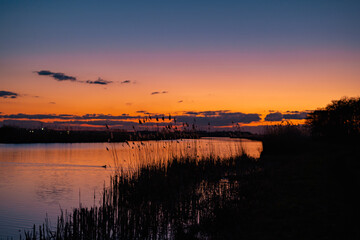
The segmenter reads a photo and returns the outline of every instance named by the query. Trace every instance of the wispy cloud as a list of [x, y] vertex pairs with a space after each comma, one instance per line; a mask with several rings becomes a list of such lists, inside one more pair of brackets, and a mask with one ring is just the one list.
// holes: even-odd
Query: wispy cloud
[[0, 91], [0, 98], [16, 98], [20, 95], [16, 93], [15, 92], [5, 91]]
[[136, 113], [148, 114], [152, 114], [150, 112], [143, 110], [138, 110], [140, 111], [136, 111]]
[[169, 93], [167, 92], [169, 91], [160, 91], [162, 92], [158, 91], [154, 91], [156, 92], [152, 92], [151, 95], [165, 94]]
[[43, 70], [39, 71], [34, 71], [39, 74], [37, 75], [41, 75], [46, 76], [50, 75], [50, 76], [54, 74], [53, 72], [46, 70]]
[[178, 103], [183, 103], [183, 100], [179, 100]]
[[131, 83], [131, 80], [125, 80], [120, 83], [122, 84], [127, 84]]
[[200, 112], [191, 111], [183, 112], [185, 114], [177, 117], [178, 121], [183, 122], [192, 122], [196, 118], [196, 123], [202, 126], [206, 126], [209, 123], [214, 126], [229, 126], [235, 123], [246, 123], [257, 122], [261, 120], [260, 115], [261, 114], [253, 113], [248, 114], [240, 112], [231, 112], [228, 110], [220, 110], [216, 111], [198, 111]]
[[65, 73], [57, 72], [52, 72], [48, 70], [40, 70], [42, 71], [37, 71], [36, 73], [41, 76], [50, 76], [54, 78], [55, 80], [60, 81], [77, 81], [76, 77], [67, 75], [63, 74]]
[[105, 119], [103, 120], [110, 119], [135, 119], [139, 117], [137, 116], [130, 116], [126, 114], [118, 115], [95, 114], [76, 115], [68, 114], [29, 114], [17, 113], [19, 114], [1, 115], [0, 114], [0, 118], [17, 119], [61, 119], [65, 120], [74, 119], [82, 120], [91, 119]]
[[34, 72], [41, 76], [49, 76], [58, 81], [69, 81], [82, 83], [98, 85], [107, 85], [114, 82], [106, 80], [105, 80], [99, 77], [97, 80], [87, 80], [85, 81], [79, 80], [74, 76], [67, 75], [63, 73], [59, 72], [54, 72], [47, 70], [43, 70], [39, 71], [36, 71]]
[[109, 81], [99, 78], [98, 79], [94, 81], [88, 80], [87, 79], [86, 83], [91, 84], [106, 85], [110, 84], [111, 83], [113, 82], [111, 81]]

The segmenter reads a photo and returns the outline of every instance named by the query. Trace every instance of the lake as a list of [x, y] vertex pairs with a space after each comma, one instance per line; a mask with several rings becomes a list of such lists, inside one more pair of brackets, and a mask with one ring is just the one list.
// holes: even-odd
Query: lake
[[136, 172], [138, 168], [144, 165], [155, 164], [168, 161], [175, 157], [194, 156], [201, 158], [210, 156], [224, 158], [239, 154], [243, 151], [253, 157], [258, 158], [262, 150], [262, 142], [244, 139], [226, 138], [204, 138], [200, 139], [169, 140], [157, 141], [139, 141], [123, 143], [77, 143], [69, 144], [65, 143], [43, 144], [0, 144], [0, 239], [6, 239], [10, 237], [18, 238], [23, 229], [30, 229], [33, 224], [42, 224], [46, 216], [51, 220], [53, 227], [56, 223], [56, 219], [62, 210], [78, 207], [80, 203], [84, 206], [91, 206], [98, 203], [104, 186], [108, 185], [110, 176], [117, 170], [130, 175]]

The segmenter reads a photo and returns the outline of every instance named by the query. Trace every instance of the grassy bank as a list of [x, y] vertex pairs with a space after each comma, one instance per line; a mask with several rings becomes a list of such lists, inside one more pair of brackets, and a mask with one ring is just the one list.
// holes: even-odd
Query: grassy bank
[[[259, 160], [252, 159], [244, 155], [235, 158], [194, 160], [189, 158], [179, 159], [160, 165], [144, 167], [135, 175], [129, 178], [118, 175], [112, 178], [111, 187], [105, 190], [100, 204], [91, 208], [76, 208], [70, 214], [62, 213], [53, 232], [46, 224], [27, 234], [26, 239], [356, 239], [360, 233], [353, 218], [357, 217], [358, 207], [358, 199], [356, 192], [360, 185], [358, 172], [360, 168], [359, 164], [360, 154], [356, 144], [343, 144], [338, 142], [316, 141], [308, 139], [306, 145], [301, 145], [302, 151], [267, 151], [268, 147], [279, 143], [278, 150], [287, 146], [278, 141], [264, 142], [264, 153]], [[288, 146], [292, 143], [286, 140]]]

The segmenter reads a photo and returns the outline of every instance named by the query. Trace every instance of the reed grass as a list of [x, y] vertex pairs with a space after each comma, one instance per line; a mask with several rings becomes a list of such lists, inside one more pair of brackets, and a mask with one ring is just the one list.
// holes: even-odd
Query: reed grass
[[75, 208], [70, 214], [62, 211], [57, 221], [56, 229], [52, 229], [48, 221], [25, 235], [25, 239], [159, 239], [173, 239], [187, 237], [206, 237], [219, 209], [231, 207], [235, 209], [240, 205], [248, 205], [247, 198], [251, 189], [256, 187], [250, 184], [249, 176], [262, 170], [261, 163], [245, 155], [226, 159], [214, 158], [201, 159], [191, 158], [175, 158], [171, 161], [154, 165], [142, 166], [137, 173], [130, 176], [117, 173], [110, 180], [110, 187], [103, 190], [102, 200], [99, 205], [89, 208], [83, 207]]

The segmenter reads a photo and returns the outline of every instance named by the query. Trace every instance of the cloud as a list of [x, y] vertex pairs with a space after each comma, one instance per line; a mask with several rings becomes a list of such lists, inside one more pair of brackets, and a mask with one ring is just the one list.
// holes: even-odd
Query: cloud
[[164, 91], [158, 92], [160, 91], [154, 91], [156, 92], [152, 92], [151, 95], [163, 94], [167, 94], [168, 92], [169, 91]]
[[45, 76], [49, 75], [53, 75], [54, 73], [50, 71], [46, 70], [40, 70], [42, 71], [37, 71], [38, 75], [45, 75]]
[[17, 98], [19, 95], [17, 93], [8, 91], [0, 91], [0, 97], [3, 98]]
[[294, 119], [299, 120], [306, 119], [308, 114], [307, 112], [302, 112], [294, 111], [294, 113], [286, 114], [283, 115], [284, 119]]
[[56, 102], [49, 102], [49, 104], [56, 104]]
[[270, 113], [266, 115], [265, 120], [266, 121], [282, 121], [283, 119], [283, 115], [279, 112], [273, 112], [275, 113]]
[[59, 81], [64, 81], [68, 80], [72, 81], [76, 81], [76, 77], [66, 75], [62, 73], [55, 73], [51, 76], [55, 79]]
[[4, 121], [0, 121], [0, 127], [1, 125], [6, 126], [13, 126], [25, 128], [39, 128], [48, 124], [41, 121], [25, 120], [2, 120]]
[[152, 113], [149, 112], [144, 110], [140, 110], [135, 112], [137, 113], [150, 114]]
[[[28, 123], [42, 123], [43, 126], [62, 127], [66, 127], [70, 125], [80, 128], [89, 127], [101, 128], [105, 126], [105, 124], [129, 130], [132, 130], [134, 125], [138, 130], [153, 129], [169, 125], [168, 120], [163, 122], [162, 118], [169, 119], [163, 114], [150, 113], [145, 110], [139, 110], [133, 115], [123, 114], [119, 115], [99, 114], [71, 115], [73, 114], [26, 114], [22, 113], [6, 115], [7, 114], [0, 114], [0, 121], [4, 122], [11, 121], [19, 126], [24, 126]], [[260, 115], [255, 113], [251, 114], [247, 114], [239, 112], [231, 112], [227, 110], [220, 110], [218, 111], [184, 112], [177, 115], [172, 115], [172, 121], [176, 120], [176, 124], [182, 126], [184, 122], [190, 125], [195, 124], [197, 129], [202, 130], [208, 129], [209, 123], [214, 127], [227, 127], [232, 129], [235, 123], [245, 123], [258, 122], [261, 120]], [[146, 121], [139, 125], [139, 114], [143, 116], [150, 115], [152, 120]]]
[[184, 112], [184, 114], [191, 115], [197, 115], [198, 113], [199, 112], [188, 111], [186, 112]]
[[65, 115], [47, 114], [27, 114], [19, 113], [19, 114], [1, 115], [0, 114], [0, 118], [15, 119], [26, 119], [30, 120], [37, 119], [71, 119], [75, 116], [73, 115]]
[[50, 76], [54, 78], [55, 80], [60, 81], [77, 81], [76, 77], [72, 76], [66, 75], [63, 73], [57, 72], [59, 73], [48, 71], [50, 70], [43, 70], [35, 72], [39, 75], [44, 76]]
[[281, 112], [270, 113], [265, 117], [265, 121], [281, 121], [285, 119], [286, 120], [302, 120], [307, 118], [307, 116], [308, 112], [291, 111], [287, 111], [287, 113], [285, 114], [279, 113]]
[[184, 112], [185, 115], [181, 115], [176, 117], [179, 122], [184, 122], [191, 123], [195, 120], [197, 125], [205, 127], [209, 123], [213, 126], [230, 126], [234, 123], [246, 123], [257, 122], [261, 120], [260, 115], [255, 113], [251, 114], [247, 114], [239, 112], [231, 112], [228, 110], [220, 110], [216, 111], [204, 111], [196, 112], [192, 111]]
[[105, 120], [110, 119], [136, 119], [139, 117], [137, 116], [131, 116], [126, 114], [118, 115], [93, 114], [78, 115], [64, 114], [29, 114], [17, 113], [19, 114], [1, 115], [0, 114], [0, 118], [11, 119], [27, 119], [31, 120], [36, 119], [40, 120], [43, 119], [61, 119], [66, 120], [75, 119], [79, 120], [96, 119], [100, 119]]
[[131, 80], [125, 80], [120, 83], [122, 84], [127, 84], [131, 83]]
[[183, 101], [184, 100], [179, 100], [178, 103], [182, 103]]
[[[261, 120], [260, 114], [256, 113], [252, 113], [232, 112], [228, 110], [219, 110], [215, 111], [190, 111], [182, 112], [176, 115], [173, 115], [173, 120], [175, 117], [178, 123], [186, 123], [190, 124], [195, 123], [199, 128], [203, 128], [207, 127], [209, 122], [213, 126], [231, 127], [236, 123], [240, 123], [245, 124], [255, 122], [260, 122]], [[88, 121], [98, 121], [97, 124], [101, 121], [126, 121], [132, 124], [137, 124], [139, 115], [150, 115], [154, 119], [159, 118], [161, 120], [164, 114], [151, 113], [145, 110], [139, 110], [133, 115], [123, 114], [119, 115], [101, 114], [86, 114], [82, 115], [62, 114], [23, 114], [25, 113], [11, 114], [7, 115], [3, 113], [0, 114], [0, 119], [15, 120], [19, 120], [23, 121], [30, 120], [37, 120], [68, 121], [77, 121], [81, 122]], [[279, 112], [270, 113], [265, 117], [265, 121], [273, 121], [292, 120], [290, 119], [299, 120], [306, 119], [308, 113], [306, 111], [295, 113], [297, 111], [293, 111], [292, 113], [283, 114]], [[160, 124], [161, 127], [162, 122], [154, 121], [152, 122], [147, 122], [146, 125], [151, 126], [155, 124]], [[0, 91], [0, 95], [5, 95], [7, 96], [12, 92]], [[49, 102], [49, 104], [57, 104], [54, 102]]]
[[98, 79], [94, 81], [88, 80], [86, 82], [87, 84], [91, 84], [106, 85], [112, 83], [112, 81], [109, 81], [102, 79], [99, 77]]
[[[230, 112], [226, 110], [222, 110], [218, 111], [189, 112], [182, 113], [184, 114], [179, 115], [173, 116], [180, 122], [185, 122], [192, 123], [196, 117], [196, 123], [200, 125], [207, 125], [209, 122], [213, 125], [219, 126], [224, 125], [230, 125], [233, 123], [248, 123], [261, 120], [259, 114], [247, 114], [239, 112]], [[66, 114], [29, 114], [20, 113], [16, 114], [12, 114], [8, 115], [0, 114], [0, 118], [5, 119], [16, 119], [39, 120], [51, 119], [64, 120], [127, 120], [129, 121], [138, 119], [139, 116], [124, 114], [119, 115], [93, 114], [78, 115]], [[164, 115], [160, 114], [154, 114], [144, 110], [140, 110], [135, 113], [151, 114], [154, 117], [158, 117], [160, 118]]]
[[[111, 81], [108, 81], [101, 78], [100, 77], [96, 80], [91, 80], [81, 81], [76, 78], [77, 77], [67, 75], [63, 73], [58, 72], [58, 73], [47, 70], [43, 70], [39, 71], [36, 71], [34, 72], [41, 76], [49, 76], [53, 78], [58, 81], [68, 81], [84, 83], [88, 84], [103, 85], [107, 85], [114, 82]], [[127, 79], [126, 81], [128, 81]]]

